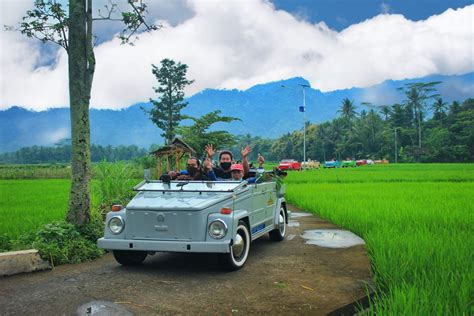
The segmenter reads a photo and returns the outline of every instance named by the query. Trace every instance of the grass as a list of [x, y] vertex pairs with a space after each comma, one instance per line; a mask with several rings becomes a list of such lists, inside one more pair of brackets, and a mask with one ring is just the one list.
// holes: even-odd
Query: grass
[[[0, 180], [29, 179], [71, 179], [71, 169], [69, 164], [0, 164]], [[97, 178], [102, 174], [101, 165], [107, 165], [112, 166], [119, 164], [127, 168], [127, 172], [133, 176], [133, 178], [143, 178], [144, 175], [143, 166], [133, 162], [118, 162], [114, 163], [102, 162], [92, 164], [92, 177]], [[152, 177], [156, 177], [156, 168], [151, 168]]]
[[[0, 180], [0, 236], [6, 235], [10, 239], [15, 239], [25, 232], [36, 231], [45, 224], [64, 219], [67, 212], [70, 183], [70, 179], [22, 179], [20, 180]], [[123, 178], [119, 174], [129, 177], [130, 173], [123, 171], [124, 164], [101, 165], [97, 177], [98, 179], [92, 180], [91, 188], [92, 194], [92, 206], [100, 211], [108, 212], [112, 203], [123, 203], [135, 194], [131, 188], [142, 179]]]
[[0, 235], [6, 234], [9, 238], [15, 238], [27, 231], [36, 230], [45, 224], [57, 220], [64, 219], [67, 208], [70, 185], [70, 180], [62, 179], [44, 179], [40, 180], [0, 180]]
[[371, 311], [384, 315], [453, 315], [472, 314], [474, 255], [474, 239], [472, 235], [474, 224], [474, 164], [414, 164], [410, 165], [367, 166], [355, 169], [317, 170], [290, 173], [286, 180], [288, 201], [313, 212], [361, 236], [366, 242], [377, 285], [376, 307]]

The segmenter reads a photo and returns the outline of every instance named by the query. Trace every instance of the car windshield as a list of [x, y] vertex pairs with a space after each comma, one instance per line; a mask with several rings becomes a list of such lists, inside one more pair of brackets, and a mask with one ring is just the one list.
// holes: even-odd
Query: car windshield
[[239, 187], [244, 185], [247, 182], [235, 181], [172, 181], [168, 183], [160, 181], [144, 181], [134, 187], [134, 190], [139, 191], [168, 191], [205, 192], [228, 192], [233, 191]]
[[281, 163], [285, 163], [294, 162], [294, 160], [290, 159], [285, 159], [287, 160], [282, 160]]

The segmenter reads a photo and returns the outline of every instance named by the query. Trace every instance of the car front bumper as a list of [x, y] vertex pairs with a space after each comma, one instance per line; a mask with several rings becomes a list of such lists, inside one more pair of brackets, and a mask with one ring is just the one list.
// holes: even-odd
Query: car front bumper
[[137, 250], [146, 251], [169, 252], [186, 252], [209, 253], [228, 253], [230, 250], [230, 240], [218, 241], [193, 242], [189, 241], [168, 241], [146, 240], [109, 239], [104, 238], [100, 238], [97, 243], [99, 248], [110, 250]]

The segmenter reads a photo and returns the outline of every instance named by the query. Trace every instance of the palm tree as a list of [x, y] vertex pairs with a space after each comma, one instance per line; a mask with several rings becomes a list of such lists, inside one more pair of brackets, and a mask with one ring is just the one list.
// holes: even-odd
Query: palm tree
[[432, 105], [431, 107], [434, 112], [434, 119], [439, 121], [440, 120], [445, 116], [445, 112], [447, 108], [447, 103], [443, 101], [441, 97], [440, 97], [436, 99], [436, 100]]
[[418, 134], [418, 146], [421, 150], [421, 145], [422, 139], [421, 134], [422, 126], [422, 116], [427, 100], [440, 96], [437, 94], [430, 94], [436, 90], [435, 86], [441, 82], [430, 82], [428, 83], [413, 83], [405, 84], [405, 87], [398, 88], [404, 92], [407, 99], [405, 101], [408, 107], [414, 111], [414, 115], [416, 122]]
[[391, 113], [391, 110], [389, 105], [382, 105], [381, 108], [381, 112], [383, 116], [384, 114], [384, 121], [387, 121]]
[[342, 101], [341, 107], [338, 113], [341, 113], [341, 117], [345, 120], [350, 123], [357, 115], [356, 108], [353, 101], [345, 97]]

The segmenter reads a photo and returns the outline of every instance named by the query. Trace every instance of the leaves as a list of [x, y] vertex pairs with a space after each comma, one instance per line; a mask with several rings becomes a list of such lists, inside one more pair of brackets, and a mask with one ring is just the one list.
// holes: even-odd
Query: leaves
[[207, 144], [213, 144], [215, 149], [221, 148], [221, 149], [236, 143], [235, 136], [226, 131], [209, 131], [209, 129], [213, 124], [221, 122], [229, 123], [229, 122], [241, 120], [238, 118], [227, 116], [221, 116], [221, 110], [217, 110], [208, 113], [199, 118], [189, 118], [194, 121], [194, 125], [179, 127], [178, 132], [189, 145], [199, 152], [203, 151]]

